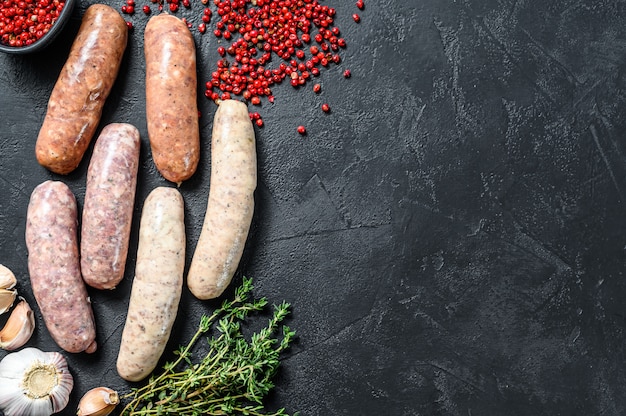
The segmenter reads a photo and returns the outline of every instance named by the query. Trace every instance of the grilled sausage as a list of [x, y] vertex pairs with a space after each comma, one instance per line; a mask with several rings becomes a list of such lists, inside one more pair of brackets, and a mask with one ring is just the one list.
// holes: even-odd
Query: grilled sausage
[[62, 182], [49, 180], [37, 186], [32, 192], [27, 210], [27, 220], [25, 236], [28, 253], [28, 267], [32, 289], [47, 328], [55, 342], [67, 352], [75, 353], [84, 351], [88, 353], [94, 352], [97, 347], [95, 339], [96, 334], [93, 313], [89, 297], [80, 272], [77, 232], [78, 225], [76, 200], [70, 189]]
[[225, 100], [220, 102], [214, 117], [212, 136], [210, 189], [203, 227], [191, 263], [186, 282], [191, 292], [199, 299], [206, 299], [218, 297], [230, 283], [240, 261], [251, 223], [254, 209], [254, 193], [257, 182], [257, 168], [254, 130], [245, 104], [236, 100]]
[[81, 243], [81, 269], [83, 278], [88, 285], [98, 289], [114, 289], [123, 278], [128, 250], [136, 187], [140, 145], [140, 133], [133, 125], [122, 123], [114, 123], [105, 126], [96, 141], [88, 170], [82, 220]]
[[79, 165], [99, 123], [104, 104], [116, 79], [127, 42], [128, 29], [122, 16], [112, 7], [96, 3], [87, 9], [67, 60], [63, 67], [49, 99], [46, 114], [37, 139], [35, 151], [37, 160], [41, 165], [58, 174], [69, 174]]
[[139, 381], [146, 377], [156, 366], [169, 338], [172, 326], [175, 320], [182, 291], [185, 260], [184, 200], [176, 188], [158, 187], [149, 194], [145, 201], [141, 217], [135, 277], [132, 286], [127, 315], [117, 361], [117, 371], [122, 378], [129, 381]]
[[145, 28], [144, 41], [146, 68], [146, 105], [147, 127], [153, 160], [157, 169], [165, 179], [178, 184], [192, 176], [196, 170], [199, 159], [200, 151], [197, 100], [196, 54], [194, 40], [186, 24], [176, 17], [168, 14], [160, 14], [151, 18]]

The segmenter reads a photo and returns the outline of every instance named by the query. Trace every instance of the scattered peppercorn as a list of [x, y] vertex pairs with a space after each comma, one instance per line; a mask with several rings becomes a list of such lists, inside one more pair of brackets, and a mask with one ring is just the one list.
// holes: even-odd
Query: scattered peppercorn
[[321, 105], [321, 107], [323, 111], [327, 113], [330, 112], [330, 108], [329, 104], [325, 103]]
[[[215, 37], [220, 39], [216, 48], [219, 56], [216, 69], [211, 72], [210, 79], [205, 82], [205, 97], [214, 101], [238, 96], [252, 105], [260, 105], [263, 98], [272, 103], [276, 100], [272, 89], [284, 82], [297, 89], [319, 76], [324, 69], [342, 63], [341, 50], [348, 46], [335, 22], [336, 10], [331, 6], [320, 4], [320, 0], [201, 0], [201, 14], [197, 26], [198, 32], [202, 34], [211, 29]], [[143, 0], [157, 4], [160, 12], [165, 6], [172, 13], [178, 12], [180, 3], [186, 8], [191, 7], [191, 0]], [[124, 0], [126, 4], [121, 8], [127, 13], [134, 10], [136, 0]], [[364, 10], [364, 0], [356, 0], [357, 9]], [[321, 84], [315, 83], [312, 88], [315, 93], [321, 92]], [[207, 28], [215, 12], [216, 20], [212, 28]], [[356, 13], [351, 16], [356, 23], [360, 22], [360, 16]], [[263, 125], [260, 116], [253, 120], [257, 125]], [[350, 78], [350, 70], [344, 70], [343, 77]], [[150, 8], [145, 5], [142, 9], [146, 15], [150, 12]], [[326, 112], [331, 111], [327, 103], [321, 107]], [[183, 19], [191, 29], [193, 24]], [[57, 0], [29, 0], [34, 1], [61, 1]], [[17, 0], [0, 0], [4, 2]]]
[[344, 69], [343, 76], [346, 78], [350, 78], [351, 76], [351, 71], [348, 69], [346, 69], [345, 71]]
[[266, 96], [269, 102], [274, 102], [272, 89], [285, 81], [295, 88], [301, 87], [313, 77], [320, 76], [320, 69], [342, 61], [338, 51], [346, 46], [345, 40], [338, 37], [340, 30], [334, 24], [335, 9], [329, 6], [320, 4], [318, 0], [213, 0], [220, 20], [216, 22], [214, 36], [231, 42], [227, 45], [218, 46], [218, 54], [226, 59], [220, 60], [207, 85], [205, 96], [211, 98], [228, 92], [254, 104]]
[[305, 135], [306, 133], [306, 128], [302, 125], [301, 125], [297, 127], [297, 132], [301, 135]]
[[148, 5], [144, 5], [142, 8], [142, 11], [147, 15], [149, 15], [151, 12], [151, 10], [149, 6]]

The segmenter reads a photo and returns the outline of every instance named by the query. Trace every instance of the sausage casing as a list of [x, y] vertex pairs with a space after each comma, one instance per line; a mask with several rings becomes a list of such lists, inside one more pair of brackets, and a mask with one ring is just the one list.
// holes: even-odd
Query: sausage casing
[[81, 252], [81, 269], [83, 278], [88, 285], [98, 289], [113, 289], [123, 279], [128, 250], [135, 196], [140, 148], [140, 133], [133, 125], [125, 123], [113, 123], [105, 126], [96, 141], [88, 169], [83, 210], [80, 248]]
[[200, 149], [197, 98], [196, 54], [194, 40], [186, 24], [179, 18], [165, 13], [150, 18], [144, 32], [144, 42], [146, 66], [146, 105], [147, 127], [153, 160], [157, 169], [165, 179], [178, 184], [192, 176], [195, 172], [199, 161]]
[[70, 50], [68, 58], [62, 69], [49, 98], [47, 109], [36, 143], [35, 151], [38, 162], [43, 166], [58, 174], [68, 174], [79, 165], [99, 123], [105, 101], [108, 97], [117, 75], [127, 43], [128, 29], [122, 16], [112, 7], [101, 4], [96, 4], [89, 7], [84, 14], [80, 28]]
[[81, 276], [77, 235], [78, 227], [76, 199], [70, 189], [62, 182], [49, 180], [37, 186], [32, 192], [27, 210], [27, 219], [25, 237], [28, 254], [28, 268], [33, 292], [47, 328], [55, 342], [67, 352], [75, 353], [84, 351], [90, 353], [96, 350], [96, 333], [93, 312], [85, 284]]
[[139, 381], [146, 377], [155, 368], [168, 340], [176, 317], [182, 291], [185, 260], [185, 235], [183, 198], [177, 189], [168, 187], [157, 187], [149, 194], [144, 203], [141, 218], [135, 275], [132, 286], [127, 316], [122, 336], [117, 362], [117, 370], [120, 376], [129, 381]]
[[203, 227], [192, 260], [187, 278], [187, 284], [191, 292], [200, 300], [219, 297], [229, 284], [239, 264], [251, 224], [254, 208], [254, 193], [257, 182], [257, 167], [254, 130], [245, 104], [236, 100], [225, 100], [220, 102], [214, 117], [212, 136], [210, 189]]

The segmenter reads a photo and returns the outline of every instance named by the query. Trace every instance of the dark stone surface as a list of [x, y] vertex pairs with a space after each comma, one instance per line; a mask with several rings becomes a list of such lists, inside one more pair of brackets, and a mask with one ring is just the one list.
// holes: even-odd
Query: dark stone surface
[[[322, 95], [284, 85], [275, 88], [276, 102], [260, 107], [266, 126], [258, 130], [259, 182], [253, 228], [236, 281], [244, 274], [256, 280], [255, 295], [294, 304], [290, 325], [299, 332], [298, 342], [286, 356], [269, 406], [307, 415], [625, 415], [625, 278], [626, 136], [626, 2], [614, 1], [423, 0], [367, 2], [358, 26], [350, 17], [357, 10], [353, 2], [324, 2], [337, 8], [336, 21], [348, 43], [342, 63], [321, 73]], [[70, 185], [82, 205], [87, 161], [68, 177], [57, 177], [35, 163], [34, 144], [48, 98], [88, 2], [81, 1], [63, 35], [46, 52], [27, 56], [0, 55], [0, 261], [18, 274], [20, 293], [34, 304], [28, 280], [24, 235], [26, 207], [31, 190], [47, 178], [61, 179]], [[82, 392], [100, 384], [127, 391], [114, 366], [134, 269], [138, 221], [135, 222], [125, 281], [113, 292], [91, 291], [98, 327], [99, 351], [92, 356], [66, 354], [77, 383], [66, 414], [71, 415]], [[156, 173], [149, 152], [144, 111], [142, 34], [146, 19], [140, 11], [131, 18], [135, 25], [119, 78], [107, 103], [102, 122], [131, 122], [141, 130], [143, 142], [136, 210], [137, 220], [144, 199], [154, 187], [168, 184]], [[201, 96], [203, 153], [198, 173], [180, 188], [185, 198], [189, 256], [199, 235], [209, 184], [209, 139], [215, 105]], [[198, 302], [186, 291], [169, 350], [188, 339], [201, 313], [213, 311], [218, 301]], [[215, 37], [196, 33], [201, 84], [208, 79], [217, 59]], [[38, 329], [29, 345], [56, 350], [37, 311]], [[193, 9], [178, 14], [196, 22], [202, 5], [194, 3]], [[297, 124], [306, 124], [309, 134], [303, 138], [296, 133]], [[328, 101], [333, 111], [325, 115], [318, 107]], [[346, 81], [340, 73], [350, 67], [353, 77]]]

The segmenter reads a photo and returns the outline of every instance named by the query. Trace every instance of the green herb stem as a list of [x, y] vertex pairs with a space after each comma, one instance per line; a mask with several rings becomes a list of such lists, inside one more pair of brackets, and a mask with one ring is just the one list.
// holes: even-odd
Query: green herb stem
[[[283, 408], [273, 413], [266, 413], [262, 401], [274, 386], [272, 381], [280, 363], [280, 354], [289, 347], [296, 333], [284, 324], [282, 334], [278, 334], [282, 322], [289, 314], [290, 305], [285, 302], [274, 306], [273, 313], [266, 326], [246, 340], [242, 332], [241, 323], [250, 317], [251, 312], [261, 312], [268, 303], [266, 299], [248, 300], [253, 287], [251, 279], [244, 278], [242, 285], [236, 289], [234, 298], [223, 302], [221, 306], [209, 316], [203, 315], [198, 328], [188, 343], [175, 351], [177, 358], [163, 366], [163, 371], [157, 376], [153, 375], [145, 386], [135, 389], [123, 396], [121, 400], [130, 400], [121, 412], [121, 416], [158, 415], [223, 415], [240, 414], [256, 416], [288, 416]], [[198, 362], [192, 362], [192, 352], [195, 345], [213, 326], [220, 334], [208, 339], [209, 352]]]

